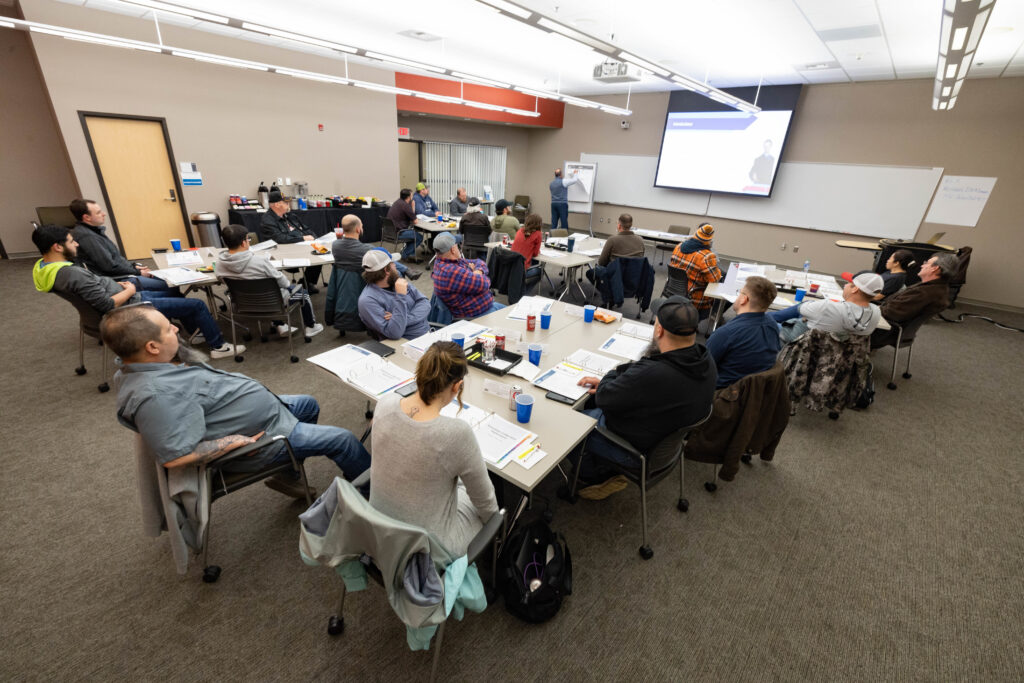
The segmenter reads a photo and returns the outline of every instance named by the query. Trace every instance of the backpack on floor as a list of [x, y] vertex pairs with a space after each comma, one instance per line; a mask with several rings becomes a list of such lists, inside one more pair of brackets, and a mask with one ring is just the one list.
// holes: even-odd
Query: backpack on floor
[[563, 535], [552, 531], [542, 519], [522, 526], [510, 537], [502, 551], [500, 580], [507, 610], [516, 616], [530, 623], [541, 623], [553, 617], [560, 608], [563, 598], [572, 593], [572, 565], [570, 551]]

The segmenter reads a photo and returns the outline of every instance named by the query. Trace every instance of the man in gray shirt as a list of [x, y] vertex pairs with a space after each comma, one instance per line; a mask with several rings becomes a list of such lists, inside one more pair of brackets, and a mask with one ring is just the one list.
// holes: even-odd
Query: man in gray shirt
[[456, 197], [451, 200], [450, 205], [450, 215], [456, 217], [466, 214], [468, 209], [468, 198], [466, 188], [459, 187], [457, 191]]
[[[219, 371], [206, 364], [188, 365], [178, 361], [179, 342], [176, 327], [160, 312], [146, 305], [115, 309], [106, 315], [101, 324], [102, 341], [122, 360], [122, 369], [115, 374], [118, 421], [139, 434], [164, 467], [172, 468], [209, 461], [264, 434], [287, 436], [298, 460], [322, 454], [332, 459], [349, 479], [353, 479], [369, 467], [371, 457], [355, 435], [343, 428], [317, 425], [319, 405], [311, 395], [276, 395], [257, 381], [240, 374]], [[233, 471], [252, 471], [289, 458], [283, 444], [230, 463], [225, 469]], [[270, 488], [298, 498], [305, 498], [305, 490], [295, 477], [279, 475], [265, 481]]]
[[[343, 236], [332, 243], [332, 253], [336, 266], [350, 272], [362, 272], [362, 258], [372, 247], [370, 243], [365, 243], [360, 240], [363, 230], [361, 219], [353, 214], [343, 217], [341, 224], [343, 231]], [[416, 280], [421, 276], [422, 272], [409, 268], [400, 262], [396, 262], [396, 267], [400, 275], [411, 280]]]

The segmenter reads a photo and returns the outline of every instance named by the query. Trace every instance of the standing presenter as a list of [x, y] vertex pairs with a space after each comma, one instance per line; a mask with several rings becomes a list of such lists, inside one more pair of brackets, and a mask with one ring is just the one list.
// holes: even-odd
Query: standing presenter
[[551, 196], [551, 230], [559, 229], [559, 219], [561, 223], [561, 227], [568, 230], [568, 207], [567, 188], [571, 185], [580, 182], [577, 171], [573, 171], [569, 179], [563, 178], [562, 169], [555, 169], [554, 178], [549, 185]]

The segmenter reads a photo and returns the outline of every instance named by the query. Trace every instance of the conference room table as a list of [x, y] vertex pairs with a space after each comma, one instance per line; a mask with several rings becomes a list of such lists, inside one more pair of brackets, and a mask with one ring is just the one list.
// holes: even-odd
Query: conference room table
[[[319, 237], [333, 230], [340, 225], [342, 218], [347, 215], [354, 214], [360, 218], [364, 231], [360, 241], [367, 242], [379, 242], [381, 238], [381, 219], [387, 215], [388, 207], [343, 206], [339, 207], [315, 208], [290, 211]], [[244, 225], [248, 232], [258, 232], [258, 228], [265, 212], [256, 210], [244, 210], [230, 209], [228, 213], [229, 223]]]
[[[578, 282], [578, 269], [595, 262], [605, 244], [603, 239], [588, 236], [575, 242], [573, 253], [561, 248], [566, 246], [566, 238], [551, 238], [542, 247], [540, 252], [533, 260], [543, 265], [552, 264], [565, 270], [565, 286], [557, 298], [560, 302], [575, 284], [584, 301], [588, 300], [586, 294]], [[498, 248], [503, 249], [511, 249], [511, 242], [506, 245], [503, 241], [487, 242], [484, 246], [490, 249]], [[557, 289], [553, 289], [552, 296]]]

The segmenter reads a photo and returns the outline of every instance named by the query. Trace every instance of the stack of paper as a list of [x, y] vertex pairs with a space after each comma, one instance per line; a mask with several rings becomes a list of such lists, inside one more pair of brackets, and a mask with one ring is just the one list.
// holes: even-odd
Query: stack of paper
[[313, 244], [328, 248], [330, 248], [332, 244], [337, 238], [337, 237], [334, 231], [331, 231], [313, 241]]
[[309, 361], [333, 373], [343, 380], [372, 396], [380, 396], [413, 380], [413, 374], [363, 348], [349, 344], [309, 358]]
[[212, 274], [206, 274], [185, 268], [179, 267], [173, 267], [164, 269], [156, 270], [151, 271], [151, 275], [165, 281], [172, 286], [184, 285], [209, 279], [213, 277]]
[[614, 334], [601, 345], [600, 350], [625, 358], [632, 360], [639, 360], [649, 347], [649, 341], [626, 335], [620, 332]]
[[418, 358], [434, 343], [440, 341], [450, 341], [454, 333], [464, 333], [466, 349], [474, 343], [475, 339], [489, 331], [489, 328], [469, 320], [460, 320], [450, 325], [404, 343], [403, 348], [403, 353], [412, 358]]
[[587, 376], [602, 376], [610, 370], [617, 366], [620, 362], [599, 354], [579, 349], [564, 360], [554, 366], [534, 381], [534, 385], [577, 401], [587, 394], [588, 388], [579, 385], [579, 380]]
[[472, 428], [483, 457], [486, 462], [498, 468], [502, 468], [514, 460], [527, 467], [539, 459], [534, 453], [537, 449], [534, 444], [537, 435], [493, 413], [464, 403], [461, 412], [457, 402], [454, 401], [441, 410], [441, 415], [463, 420]]
[[167, 254], [167, 266], [201, 265], [203, 262], [201, 255], [196, 251], [188, 250], [190, 251], [172, 252]]
[[550, 311], [553, 304], [556, 302], [552, 299], [536, 296], [524, 296], [519, 301], [510, 311], [507, 316], [508, 319], [519, 320], [525, 320], [530, 313], [539, 317], [540, 313]]
[[250, 247], [251, 251], [260, 251], [273, 248], [277, 246], [277, 243], [273, 240], [266, 240]]
[[541, 247], [539, 254], [542, 256], [549, 258], [553, 258], [557, 259], [566, 257], [568, 253], [558, 250]]

